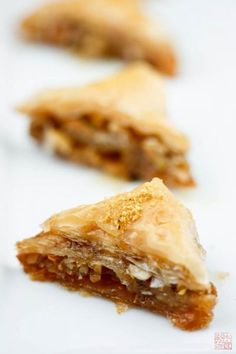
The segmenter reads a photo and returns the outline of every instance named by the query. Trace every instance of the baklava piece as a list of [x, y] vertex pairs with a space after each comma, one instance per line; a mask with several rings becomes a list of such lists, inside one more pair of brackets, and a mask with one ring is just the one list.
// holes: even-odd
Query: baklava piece
[[187, 138], [166, 121], [165, 102], [161, 76], [147, 64], [137, 63], [130, 65], [119, 73], [112, 76], [105, 80], [79, 88], [58, 89], [44, 92], [21, 106], [18, 110], [29, 115], [31, 119], [30, 134], [39, 142], [60, 156], [72, 161], [96, 167], [124, 178], [149, 180], [156, 176], [161, 178], [170, 186], [190, 186], [195, 185], [185, 156], [188, 149]]
[[175, 58], [172, 47], [166, 34], [159, 25], [143, 14], [137, 0], [65, 0], [63, 1], [55, 1], [40, 8], [23, 20], [21, 26], [24, 36], [30, 40], [46, 42], [62, 46], [70, 47], [90, 56], [108, 56], [119, 57], [130, 60], [143, 60], [147, 61], [166, 74], [173, 75], [176, 69]]
[[180, 204], [159, 179], [155, 178], [130, 192], [121, 194], [93, 205], [82, 206], [54, 215], [43, 224], [41, 233], [34, 237], [22, 241], [17, 244], [19, 260], [30, 277], [35, 280], [57, 282], [71, 290], [82, 290], [94, 295], [100, 296], [132, 307], [139, 307], [167, 317], [175, 326], [187, 330], [196, 330], [207, 326], [212, 318], [212, 310], [216, 301], [216, 290], [213, 284], [209, 282], [207, 273], [203, 259], [203, 251], [198, 242], [196, 229], [190, 212]]

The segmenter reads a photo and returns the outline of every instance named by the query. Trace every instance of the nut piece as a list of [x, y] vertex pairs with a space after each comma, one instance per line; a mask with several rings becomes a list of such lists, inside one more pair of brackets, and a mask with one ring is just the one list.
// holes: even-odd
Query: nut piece
[[151, 273], [144, 270], [136, 266], [137, 265], [130, 264], [128, 268], [128, 271], [132, 277], [134, 277], [139, 280], [143, 280], [144, 281], [150, 278], [151, 277]]
[[102, 270], [102, 265], [98, 263], [94, 263], [96, 264], [91, 264], [90, 266], [94, 271], [95, 273], [100, 274], [101, 274]]
[[44, 135], [44, 145], [47, 150], [53, 152], [57, 152], [65, 156], [69, 155], [71, 152], [71, 142], [68, 136], [67, 136], [63, 133], [62, 132], [52, 128], [49, 128], [45, 130]]
[[146, 290], [142, 291], [142, 294], [145, 295], [152, 295], [152, 292], [151, 291], [147, 291]]
[[28, 265], [34, 264], [38, 261], [39, 257], [39, 255], [35, 254], [30, 254], [28, 255], [27, 256], [26, 261]]
[[93, 273], [89, 275], [90, 281], [93, 283], [95, 283], [101, 280], [101, 275], [99, 274]]
[[155, 277], [154, 278], [153, 276], [150, 284], [150, 288], [160, 288], [164, 286], [164, 285], [163, 281]]
[[79, 271], [80, 275], [82, 276], [87, 275], [89, 269], [87, 265], [83, 264], [85, 265], [80, 266]]
[[184, 295], [185, 294], [187, 289], [185, 288], [181, 289], [179, 292], [178, 290], [178, 295]]

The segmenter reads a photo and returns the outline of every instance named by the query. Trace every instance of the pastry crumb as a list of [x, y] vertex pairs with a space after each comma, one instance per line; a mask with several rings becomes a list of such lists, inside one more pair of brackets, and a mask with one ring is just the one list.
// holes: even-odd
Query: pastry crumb
[[83, 289], [80, 289], [79, 292], [81, 296], [86, 297], [90, 297], [91, 295], [89, 292]]
[[120, 314], [121, 314], [127, 311], [129, 307], [129, 306], [123, 303], [115, 303], [117, 313]]

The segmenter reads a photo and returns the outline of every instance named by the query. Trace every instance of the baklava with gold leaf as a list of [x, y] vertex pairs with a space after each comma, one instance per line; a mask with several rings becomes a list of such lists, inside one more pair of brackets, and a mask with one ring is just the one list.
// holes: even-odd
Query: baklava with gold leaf
[[121, 194], [92, 205], [85, 205], [54, 215], [43, 224], [42, 230], [37, 236], [23, 240], [17, 244], [18, 253], [17, 257], [30, 277], [35, 280], [56, 282], [72, 290], [82, 290], [94, 295], [106, 298], [120, 304], [142, 308], [167, 317], [175, 326], [187, 330], [196, 330], [207, 326], [213, 317], [212, 310], [216, 301], [216, 290], [213, 284], [209, 282], [207, 271], [203, 258], [203, 250], [199, 243], [196, 228], [190, 212], [182, 205], [176, 199], [160, 180], [156, 178], [129, 192]]

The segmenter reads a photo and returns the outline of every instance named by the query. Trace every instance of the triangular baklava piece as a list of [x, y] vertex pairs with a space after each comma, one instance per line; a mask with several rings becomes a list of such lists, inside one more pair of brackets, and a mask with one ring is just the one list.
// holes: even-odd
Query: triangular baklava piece
[[88, 55], [99, 56], [114, 56], [132, 60], [135, 59], [141, 59], [147, 61], [162, 71], [168, 74], [174, 74], [176, 69], [175, 58], [170, 42], [165, 33], [160, 26], [142, 13], [137, 0], [66, 0], [64, 1], [58, 1], [45, 5], [23, 20], [22, 25], [22, 29], [25, 36], [32, 40], [39, 41], [43, 41], [54, 44], [75, 48]]
[[45, 281], [55, 281], [72, 290], [84, 290], [92, 294], [107, 298], [115, 302], [143, 308], [168, 317], [175, 326], [188, 330], [194, 330], [207, 326], [212, 318], [212, 310], [216, 301], [216, 289], [209, 281], [203, 258], [202, 249], [198, 242], [196, 229], [190, 212], [177, 201], [160, 180], [156, 178], [127, 193], [121, 194], [96, 204], [78, 207], [55, 215], [43, 224], [43, 231], [35, 237], [27, 239], [18, 243], [18, 257], [26, 272], [30, 274], [32, 279]]
[[130, 179], [140, 179], [149, 180], [156, 176], [162, 178], [167, 185], [174, 186], [190, 186], [194, 184], [185, 156], [188, 149], [188, 142], [185, 136], [179, 132], [166, 120], [165, 103], [162, 80], [159, 74], [148, 65], [136, 63], [130, 65], [117, 74], [113, 75], [105, 80], [79, 88], [69, 88], [46, 91], [22, 105], [18, 110], [31, 116], [30, 134], [39, 142], [66, 159], [96, 167], [119, 176]]

